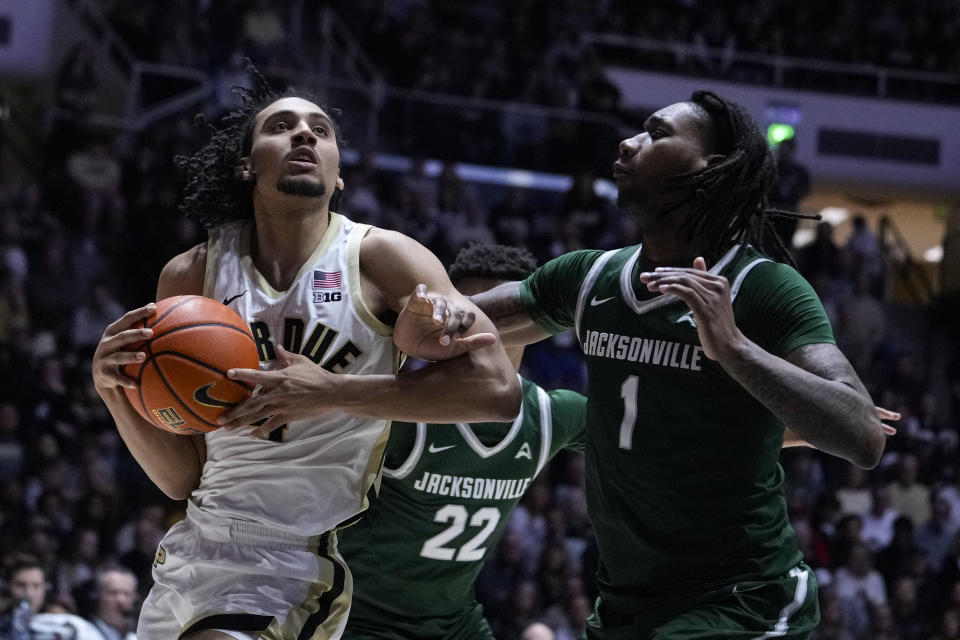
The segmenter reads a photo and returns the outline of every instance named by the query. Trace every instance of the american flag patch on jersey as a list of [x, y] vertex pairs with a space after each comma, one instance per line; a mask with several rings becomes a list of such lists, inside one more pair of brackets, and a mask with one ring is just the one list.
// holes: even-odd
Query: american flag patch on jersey
[[313, 289], [323, 289], [340, 288], [342, 285], [342, 278], [340, 270], [330, 272], [319, 270], [314, 270], [313, 274]]

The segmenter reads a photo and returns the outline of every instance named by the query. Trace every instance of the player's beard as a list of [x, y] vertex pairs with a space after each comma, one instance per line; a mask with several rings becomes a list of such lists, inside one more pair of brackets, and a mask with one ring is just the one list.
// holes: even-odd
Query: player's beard
[[283, 193], [290, 195], [313, 198], [319, 198], [326, 195], [326, 185], [321, 181], [313, 181], [305, 177], [302, 178], [294, 176], [283, 176], [278, 181], [276, 185], [277, 190]]

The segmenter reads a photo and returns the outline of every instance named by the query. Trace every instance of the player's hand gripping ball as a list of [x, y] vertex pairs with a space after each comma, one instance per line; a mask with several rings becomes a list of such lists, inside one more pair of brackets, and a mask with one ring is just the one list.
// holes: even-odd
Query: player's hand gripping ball
[[129, 346], [130, 350], [143, 351], [147, 354], [144, 362], [124, 365], [124, 372], [136, 381], [138, 387], [124, 390], [132, 405], [146, 420], [159, 427], [178, 434], [194, 434], [208, 432], [218, 428], [217, 417], [229, 408], [251, 396], [252, 387], [246, 383], [229, 379], [226, 372], [233, 368], [255, 368], [259, 367], [258, 352], [251, 332], [239, 314], [217, 301], [201, 296], [174, 296], [157, 302], [155, 315], [134, 326], [152, 328], [153, 334], [149, 340]]

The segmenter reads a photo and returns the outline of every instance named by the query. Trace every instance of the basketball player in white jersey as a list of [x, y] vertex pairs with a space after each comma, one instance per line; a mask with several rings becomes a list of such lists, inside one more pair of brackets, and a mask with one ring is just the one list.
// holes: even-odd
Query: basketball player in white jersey
[[[251, 437], [247, 428], [220, 429], [204, 436], [179, 436], [158, 429], [141, 418], [127, 401], [122, 389], [135, 383], [121, 371], [122, 365], [144, 360], [145, 354], [123, 348], [149, 336], [150, 331], [131, 327], [153, 314], [153, 304], [129, 312], [108, 327], [92, 360], [94, 381], [131, 452], [158, 487], [174, 499], [189, 498], [187, 517], [164, 536], [153, 564], [155, 584], [142, 609], [137, 635], [140, 640], [251, 638], [279, 639], [339, 638], [350, 606], [351, 577], [337, 550], [336, 527], [357, 517], [375, 495], [390, 419], [413, 421], [512, 420], [519, 409], [520, 391], [514, 370], [488, 319], [454, 289], [439, 261], [419, 243], [401, 234], [354, 223], [329, 209], [331, 195], [342, 186], [335, 124], [318, 104], [294, 95], [277, 95], [255, 71], [255, 89], [242, 91], [244, 107], [228, 117], [203, 150], [179, 161], [189, 176], [181, 209], [210, 228], [209, 241], [173, 258], [161, 273], [156, 298], [199, 293], [227, 303], [250, 323], [265, 371], [236, 370], [231, 375], [260, 384], [263, 392], [224, 415], [228, 428], [267, 418], [268, 441]], [[466, 326], [470, 318], [445, 318], [443, 304], [412, 294], [420, 283], [477, 315], [464, 340], [439, 340], [444, 324]], [[416, 372], [397, 375], [399, 350], [436, 363]]]

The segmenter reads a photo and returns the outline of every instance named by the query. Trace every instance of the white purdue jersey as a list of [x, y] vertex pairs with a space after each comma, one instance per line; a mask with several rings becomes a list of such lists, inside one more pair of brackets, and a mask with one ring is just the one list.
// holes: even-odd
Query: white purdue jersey
[[[269, 441], [253, 438], [244, 430], [217, 430], [206, 434], [207, 457], [200, 484], [190, 498], [192, 505], [211, 515], [250, 521], [297, 536], [315, 536], [353, 517], [368, 506], [367, 493], [377, 486], [385, 444], [389, 435], [388, 422], [334, 412], [314, 419], [294, 421], [274, 431]], [[392, 328], [378, 321], [366, 306], [360, 293], [359, 246], [368, 228], [331, 211], [329, 228], [312, 255], [307, 259], [287, 291], [276, 291], [255, 268], [249, 251], [252, 221], [232, 222], [209, 231], [204, 295], [227, 304], [248, 322], [258, 347], [262, 370], [276, 367], [275, 345], [281, 344], [289, 351], [302, 354], [334, 373], [381, 374], [396, 373], [400, 356], [392, 342]]]

